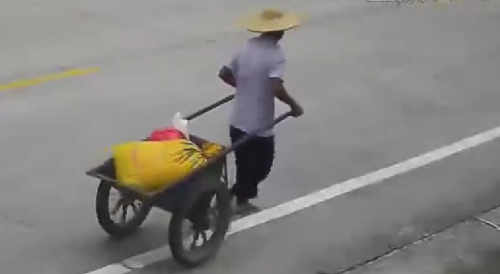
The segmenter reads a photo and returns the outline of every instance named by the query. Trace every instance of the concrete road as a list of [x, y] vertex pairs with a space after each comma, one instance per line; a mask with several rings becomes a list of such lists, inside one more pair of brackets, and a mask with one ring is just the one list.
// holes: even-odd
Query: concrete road
[[[302, 118], [284, 122], [278, 129], [278, 156], [275, 169], [265, 184], [257, 205], [270, 207], [404, 160], [500, 125], [499, 95], [500, 41], [498, 34], [500, 3], [496, 1], [467, 1], [438, 5], [432, 3], [396, 6], [392, 3], [369, 3], [359, 0], [312, 1], [284, 0], [240, 2], [217, 0], [194, 3], [178, 0], [146, 1], [0, 0], [0, 85], [21, 79], [31, 79], [75, 67], [99, 67], [98, 72], [0, 92], [0, 274], [83, 274], [163, 245], [168, 216], [159, 212], [152, 215], [139, 233], [119, 242], [110, 242], [96, 223], [93, 206], [97, 182], [84, 176], [84, 170], [108, 156], [105, 150], [115, 143], [140, 138], [156, 127], [167, 124], [176, 111], [189, 112], [232, 92], [216, 79], [217, 70], [248, 35], [231, 23], [248, 10], [268, 6], [286, 7], [309, 15], [304, 26], [290, 33], [283, 42], [289, 61], [286, 81], [292, 93], [303, 103], [306, 113]], [[232, 236], [214, 263], [198, 271], [212, 273], [314, 273], [318, 271], [336, 272], [363, 262], [472, 214], [477, 214], [499, 203], [500, 186], [497, 173], [499, 141], [494, 140], [438, 162], [331, 200], [283, 219], [268, 223]], [[194, 122], [191, 129], [215, 141], [226, 142], [228, 106]], [[137, 273], [175, 273], [184, 272], [168, 260], [133, 271]], [[112, 274], [104, 269], [97, 274]]]
[[440, 233], [432, 235], [422, 240], [409, 245], [397, 252], [392, 253], [355, 270], [349, 274], [376, 274], [381, 273], [388, 274], [405, 273], [412, 274], [417, 273], [440, 274], [464, 274], [487, 273], [498, 273], [500, 270], [500, 265], [498, 261], [498, 253], [500, 249], [499, 208], [495, 210], [458, 224]]

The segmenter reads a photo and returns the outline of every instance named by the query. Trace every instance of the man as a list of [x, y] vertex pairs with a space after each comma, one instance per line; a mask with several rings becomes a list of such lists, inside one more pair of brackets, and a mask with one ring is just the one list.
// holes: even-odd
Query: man
[[[251, 32], [260, 33], [260, 36], [249, 39], [243, 49], [236, 53], [230, 63], [222, 67], [218, 76], [227, 84], [236, 89], [234, 105], [230, 125], [230, 139], [234, 143], [246, 134], [254, 130], [270, 124], [274, 119], [275, 111], [275, 97], [289, 106], [294, 117], [304, 114], [302, 108], [288, 93], [283, 84], [283, 77], [286, 60], [279, 43], [285, 31], [299, 26], [300, 20], [297, 15], [268, 9], [257, 15], [248, 17], [243, 21], [247, 30]], [[236, 200], [237, 214], [243, 214], [257, 209], [250, 204], [249, 200], [257, 197], [259, 184], [269, 175], [274, 160], [275, 144], [273, 129], [261, 134], [235, 150], [237, 179], [231, 191]]]

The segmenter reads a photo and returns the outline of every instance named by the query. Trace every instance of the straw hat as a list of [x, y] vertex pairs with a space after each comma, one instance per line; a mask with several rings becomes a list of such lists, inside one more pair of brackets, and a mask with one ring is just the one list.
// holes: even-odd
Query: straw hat
[[285, 31], [297, 27], [300, 23], [301, 20], [299, 15], [292, 13], [288, 13], [273, 9], [266, 9], [258, 14], [254, 14], [242, 19], [241, 22], [242, 24], [248, 31], [260, 33], [278, 31]]

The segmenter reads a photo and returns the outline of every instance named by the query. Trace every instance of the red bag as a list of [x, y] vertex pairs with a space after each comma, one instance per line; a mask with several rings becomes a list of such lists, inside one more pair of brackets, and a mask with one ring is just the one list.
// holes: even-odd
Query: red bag
[[186, 139], [186, 137], [182, 132], [178, 130], [173, 127], [167, 127], [165, 128], [157, 129], [150, 135], [148, 139], [151, 141], [163, 141], [177, 139]]

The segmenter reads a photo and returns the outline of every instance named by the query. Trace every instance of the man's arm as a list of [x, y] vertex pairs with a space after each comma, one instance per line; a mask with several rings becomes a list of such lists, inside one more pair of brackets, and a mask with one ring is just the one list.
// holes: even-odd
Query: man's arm
[[229, 67], [225, 66], [223, 66], [220, 70], [218, 76], [222, 81], [231, 86], [235, 88], [236, 86], [236, 79], [232, 71]]
[[301, 106], [297, 103], [293, 97], [289, 95], [283, 83], [283, 80], [279, 78], [270, 78], [271, 87], [274, 92], [276, 98], [286, 104], [291, 108], [292, 114], [296, 117], [300, 116], [303, 114], [303, 110]]
[[234, 88], [236, 88], [236, 78], [235, 74], [237, 73], [238, 67], [238, 54], [235, 54], [227, 65], [225, 65], [219, 70], [219, 74], [218, 75], [221, 80]]
[[285, 68], [285, 60], [283, 56], [278, 62], [274, 63], [269, 75], [271, 89], [274, 93], [275, 97], [290, 107], [292, 112], [292, 115], [296, 117], [300, 116], [304, 113], [302, 108], [287, 91], [284, 85], [283, 77]]

